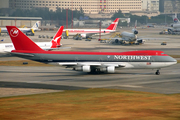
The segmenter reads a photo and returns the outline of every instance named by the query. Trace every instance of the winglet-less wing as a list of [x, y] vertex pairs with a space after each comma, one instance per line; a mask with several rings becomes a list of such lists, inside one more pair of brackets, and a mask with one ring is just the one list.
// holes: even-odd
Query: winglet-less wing
[[64, 66], [70, 67], [83, 66], [89, 66], [97, 68], [106, 67], [113, 66], [117, 68], [121, 67], [125, 67], [127, 65], [123, 64], [119, 64], [115, 63], [117, 64], [113, 64], [109, 63], [111, 64], [105, 63], [95, 63], [91, 62], [83, 63], [74, 62], [70, 63], [69, 62], [67, 63], [63, 62], [65, 63], [59, 63], [59, 65]]

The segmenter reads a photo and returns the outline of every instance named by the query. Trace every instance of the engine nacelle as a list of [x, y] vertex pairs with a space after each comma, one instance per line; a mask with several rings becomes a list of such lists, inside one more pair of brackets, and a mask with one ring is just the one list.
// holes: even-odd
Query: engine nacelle
[[143, 44], [145, 41], [146, 40], [140, 39], [139, 40], [138, 38], [137, 43]]
[[136, 29], [132, 29], [132, 31], [134, 34], [138, 34], [138, 31]]
[[168, 32], [171, 33], [172, 31], [172, 29], [168, 29]]
[[134, 34], [138, 34], [138, 31], [136, 30], [135, 29]]
[[84, 72], [90, 72], [91, 70], [90, 66], [82, 66], [83, 73]]
[[114, 42], [117, 44], [119, 43], [119, 40], [117, 39], [116, 38]]
[[91, 36], [87, 36], [87, 34], [81, 34], [81, 37], [85, 39], [89, 39], [88, 38], [92, 39], [92, 37]]
[[172, 24], [171, 27], [175, 28], [179, 28], [180, 26], [180, 24]]
[[110, 73], [114, 73], [115, 71], [115, 67], [113, 66], [109, 67], [107, 67], [107, 72]]
[[74, 70], [79, 71], [88, 72], [92, 71], [91, 70], [90, 66], [81, 66], [79, 67], [75, 67]]
[[101, 73], [102, 72], [113, 73], [115, 72], [115, 67], [114, 66], [110, 66], [105, 68], [100, 68]]
[[81, 34], [82, 38], [86, 38], [87, 37], [86, 34]]
[[73, 70], [80, 71], [82, 71], [82, 67], [77, 67], [73, 68]]

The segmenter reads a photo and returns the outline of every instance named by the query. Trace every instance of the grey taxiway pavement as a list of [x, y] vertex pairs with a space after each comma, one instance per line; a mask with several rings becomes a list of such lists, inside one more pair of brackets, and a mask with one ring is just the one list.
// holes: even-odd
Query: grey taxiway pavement
[[180, 64], [179, 64], [166, 68], [161, 69], [161, 75], [154, 75], [155, 70], [133, 69], [135, 70], [129, 69], [124, 69], [118, 70], [113, 74], [92, 74], [74, 71], [61, 67], [28, 67], [0, 66], [0, 87], [7, 88], [28, 88], [39, 89], [62, 90], [73, 90], [91, 88], [109, 88], [116, 89], [133, 90], [140, 91], [157, 93], [168, 94], [180, 93], [180, 69]]
[[[156, 70], [146, 69], [124, 69], [118, 70], [113, 74], [92, 74], [75, 71], [70, 70], [63, 67], [54, 66], [50, 67], [30, 67], [22, 66], [24, 67], [4, 66], [0, 66], [0, 88], [17, 88], [34, 89], [63, 90], [72, 90], [92, 88], [110, 88], [117, 89], [132, 90], [157, 93], [168, 94], [180, 93], [180, 64], [176, 64], [176, 65], [160, 69], [161, 75], [156, 75], [154, 74]], [[70, 49], [60, 49], [67, 51], [95, 51], [118, 52], [134, 50], [160, 50], [164, 51], [167, 55], [180, 55], [180, 44], [179, 35], [175, 36], [171, 35], [159, 35], [158, 33], [161, 29], [152, 28], [150, 29], [140, 29], [139, 32], [138, 37], [140, 36], [148, 38], [155, 38], [150, 40], [146, 40], [145, 44], [136, 46], [132, 45], [133, 46], [112, 45], [112, 44], [98, 42], [96, 38], [91, 41], [86, 41], [84, 40], [78, 41], [70, 39], [62, 39], [62, 44], [68, 47], [73, 47]], [[56, 31], [44, 31], [42, 32], [37, 32], [35, 36], [31, 36], [29, 37], [35, 41], [50, 41], [50, 39], [46, 39], [38, 38], [38, 35], [47, 34], [54, 35]], [[19, 60], [19, 58], [12, 57], [14, 58], [0, 58], [0, 61], [11, 60]], [[1, 39], [5, 37], [5, 42], [10, 42], [9, 36], [4, 37], [0, 37]], [[161, 45], [162, 42], [168, 42], [165, 46]], [[127, 30], [131, 30], [131, 28], [126, 28]], [[123, 29], [119, 31], [123, 31]]]

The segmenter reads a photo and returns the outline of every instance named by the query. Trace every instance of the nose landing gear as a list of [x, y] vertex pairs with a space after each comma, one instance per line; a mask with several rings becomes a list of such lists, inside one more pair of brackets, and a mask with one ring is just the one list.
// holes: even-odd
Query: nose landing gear
[[160, 75], [160, 73], [158, 69], [155, 73], [156, 75]]

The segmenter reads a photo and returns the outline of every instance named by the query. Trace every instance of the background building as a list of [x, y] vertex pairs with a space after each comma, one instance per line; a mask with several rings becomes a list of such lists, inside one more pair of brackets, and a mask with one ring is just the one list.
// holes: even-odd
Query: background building
[[142, 0], [142, 9], [143, 11], [152, 12], [159, 12], [159, 0]]
[[0, 0], [0, 8], [9, 8], [9, 0]]
[[27, 27], [32, 27], [37, 21], [41, 21], [43, 19], [40, 17], [1, 17], [0, 15], [0, 27], [4, 27], [8, 25], [13, 26], [11, 25], [19, 26], [17, 27], [22, 26], [23, 26], [23, 25]]
[[180, 13], [180, 0], [160, 0], [160, 5], [159, 9], [160, 7], [160, 12], [165, 14], [169, 14]]
[[47, 7], [51, 10], [55, 11], [57, 6], [58, 7], [64, 9], [70, 9], [75, 10], [75, 9], [79, 10], [82, 8], [84, 12], [84, 13], [89, 14], [107, 13], [113, 13], [119, 10], [119, 9], [124, 13], [128, 13], [131, 11], [141, 11], [142, 9], [142, 7], [141, 0], [9, 0], [9, 6], [12, 8], [29, 9], [36, 7]]
[[0, 16], [8, 16], [9, 10], [8, 12], [9, 6], [9, 0], [0, 0], [0, 9], [1, 13], [0, 11]]

